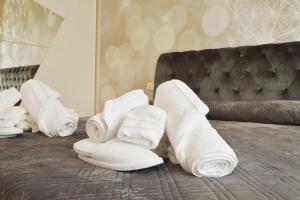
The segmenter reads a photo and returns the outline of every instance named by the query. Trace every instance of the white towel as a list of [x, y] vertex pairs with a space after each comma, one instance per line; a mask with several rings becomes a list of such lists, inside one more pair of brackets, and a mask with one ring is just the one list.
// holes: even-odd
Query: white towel
[[101, 167], [114, 170], [123, 171], [128, 171], [141, 169], [151, 167], [163, 163], [163, 159], [158, 156], [150, 150], [144, 148], [137, 145], [124, 142], [115, 137], [111, 140], [105, 143], [99, 143], [89, 138], [76, 142], [73, 147], [74, 151], [78, 153], [78, 157], [83, 160], [91, 164]]
[[196, 176], [217, 177], [224, 176], [231, 173], [237, 165], [238, 161], [236, 155], [230, 147], [210, 124], [205, 115], [208, 111], [207, 106], [193, 93], [191, 89], [182, 82], [177, 80], [173, 80], [161, 84], [157, 89], [154, 105], [160, 107], [166, 111], [168, 116], [166, 126], [166, 131], [171, 144], [175, 152], [176, 159], [186, 171], [195, 175]]
[[15, 127], [0, 127], [0, 138], [7, 138], [16, 137], [18, 135], [23, 133], [23, 130], [19, 128]]
[[165, 111], [160, 108], [149, 105], [141, 106], [134, 108], [128, 112], [124, 118], [118, 131], [118, 136], [121, 140], [132, 143], [137, 144], [149, 149], [155, 149], [158, 145], [164, 133], [165, 127], [166, 118], [167, 116]]
[[11, 88], [0, 92], [0, 110], [5, 108], [12, 107], [21, 100], [21, 93], [13, 87]]
[[21, 106], [13, 106], [15, 107], [11, 107], [5, 108], [0, 110], [0, 126], [1, 128], [5, 128], [14, 127], [18, 125], [16, 124], [23, 122], [21, 121], [25, 121], [27, 112], [26, 111], [25, 109], [20, 107]]
[[60, 95], [59, 93], [53, 90], [46, 85], [40, 81], [34, 80], [29, 80], [21, 85], [22, 102], [29, 112], [33, 120], [37, 125], [40, 131], [49, 137], [60, 136], [62, 137], [71, 135], [75, 131], [77, 127], [78, 120], [78, 116], [74, 112], [67, 108], [59, 101]]
[[130, 110], [138, 106], [146, 105], [150, 104], [147, 95], [144, 94], [143, 90], [134, 90], [127, 93], [117, 98], [105, 102], [103, 112], [98, 114], [87, 121], [86, 128], [87, 133], [90, 138], [98, 142], [105, 142], [117, 135], [117, 131], [124, 117], [128, 112]]

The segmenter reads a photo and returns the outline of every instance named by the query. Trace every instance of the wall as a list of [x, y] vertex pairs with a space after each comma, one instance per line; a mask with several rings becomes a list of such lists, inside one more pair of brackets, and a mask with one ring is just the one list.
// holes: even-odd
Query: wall
[[35, 0], [39, 3], [64, 17], [63, 23], [37, 74], [36, 78], [42, 80], [52, 87], [59, 91], [62, 95], [62, 99], [66, 106], [73, 108], [82, 117], [90, 116], [94, 114], [95, 100], [95, 54], [96, 32], [96, 0]]
[[251, 45], [276, 42], [300, 40], [300, 0], [294, 0], [213, 0], [121, 0], [103, 0], [101, 7], [101, 33], [99, 46], [100, 50], [100, 73], [98, 81], [100, 90], [97, 96], [98, 102], [101, 106], [106, 100], [120, 95], [127, 91], [137, 88], [145, 89], [148, 95], [152, 98], [152, 90], [147, 90], [147, 82], [153, 82], [156, 62], [159, 55], [165, 52], [206, 49], [232, 46]]
[[43, 60], [63, 20], [61, 17], [31, 0], [20, 0], [16, 1], [10, 0], [0, 0], [0, 68], [10, 67], [14, 67], [22, 65], [40, 64]]

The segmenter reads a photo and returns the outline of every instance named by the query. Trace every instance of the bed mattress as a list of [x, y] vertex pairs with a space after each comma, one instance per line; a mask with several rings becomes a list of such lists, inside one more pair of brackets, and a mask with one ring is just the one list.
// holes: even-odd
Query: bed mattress
[[213, 125], [231, 146], [235, 151], [239, 159], [239, 165], [231, 175], [220, 178], [198, 178], [188, 174], [177, 165], [172, 164], [166, 160], [165, 164], [148, 169], [123, 173], [100, 168], [88, 164], [78, 159], [72, 148], [73, 143], [86, 137], [83, 121], [75, 134], [66, 138], [49, 138], [39, 133], [26, 133], [21, 136], [11, 139], [0, 139], [0, 199], [8, 200], [13, 199], [31, 200], [46, 199], [178, 199], [203, 199], [238, 199], [249, 200], [255, 199], [259, 200], [272, 199], [300, 199], [300, 127], [239, 122], [212, 121]]

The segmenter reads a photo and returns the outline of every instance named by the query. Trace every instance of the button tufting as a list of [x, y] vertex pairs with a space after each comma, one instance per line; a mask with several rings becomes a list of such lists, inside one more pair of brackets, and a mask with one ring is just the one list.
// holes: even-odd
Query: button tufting
[[285, 95], [288, 93], [288, 88], [285, 88], [282, 90], [282, 94]]
[[239, 88], [235, 87], [233, 90], [235, 94], [239, 94], [240, 90], [239, 92]]
[[230, 77], [230, 72], [229, 71], [225, 71], [224, 74], [225, 77]]
[[195, 93], [199, 93], [200, 91], [200, 87], [199, 87], [195, 89]]
[[172, 79], [176, 78], [176, 73], [172, 73], [171, 76]]
[[263, 89], [262, 87], [258, 87], [257, 89], [256, 87], [256, 92], [258, 93], [262, 93]]
[[276, 75], [277, 72], [276, 69], [273, 68], [269, 70], [272, 75]]
[[206, 73], [209, 77], [211, 75], [211, 71], [209, 70], [207, 70]]

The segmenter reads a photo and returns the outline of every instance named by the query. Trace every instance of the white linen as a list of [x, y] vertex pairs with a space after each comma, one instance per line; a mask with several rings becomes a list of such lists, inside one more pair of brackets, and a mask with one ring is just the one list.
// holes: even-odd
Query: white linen
[[86, 126], [86, 130], [89, 137], [94, 140], [98, 142], [105, 142], [111, 139], [117, 135], [117, 131], [124, 117], [128, 112], [130, 110], [136, 107], [149, 104], [148, 96], [144, 94], [143, 90], [134, 90], [127, 93], [117, 98], [105, 102], [103, 112], [96, 115], [88, 120]]
[[23, 133], [23, 130], [19, 128], [15, 127], [0, 127], [0, 138], [7, 138], [16, 137], [18, 135]]
[[210, 124], [205, 115], [208, 111], [207, 106], [193, 93], [191, 89], [182, 82], [178, 80], [172, 80], [162, 84], [157, 88], [154, 105], [160, 107], [166, 111], [168, 116], [166, 126], [166, 131], [171, 144], [175, 152], [176, 159], [186, 171], [199, 177], [203, 176], [210, 177], [217, 177], [224, 176], [231, 173], [237, 165], [238, 161], [236, 155], [230, 147]]
[[155, 149], [158, 145], [164, 133], [165, 127], [166, 118], [167, 116], [165, 111], [160, 108], [154, 106], [148, 105], [144, 105], [146, 106], [141, 106], [134, 108], [128, 112], [124, 118], [118, 131], [118, 136], [121, 140], [132, 143], [137, 144], [149, 149]]
[[12, 107], [21, 100], [21, 94], [18, 90], [13, 87], [11, 88], [0, 92], [0, 110], [1, 110], [5, 108]]
[[126, 143], [116, 137], [111, 140], [105, 143], [99, 143], [89, 138], [76, 142], [73, 147], [74, 151], [78, 153], [78, 157], [84, 161], [97, 166], [104, 168], [120, 171], [128, 171], [141, 169], [151, 167], [163, 163], [163, 159], [157, 156], [156, 154], [149, 150], [134, 144]]
[[15, 107], [11, 107], [5, 108], [0, 110], [0, 127], [6, 127], [6, 128], [10, 127], [14, 127], [19, 123], [23, 121], [25, 121], [27, 112], [24, 108], [22, 108], [19, 106], [13, 106]]
[[37, 124], [39, 130], [49, 137], [60, 136], [62, 137], [71, 135], [76, 130], [78, 121], [78, 116], [74, 112], [67, 108], [59, 101], [60, 95], [59, 93], [53, 90], [46, 85], [40, 81], [34, 80], [30, 80], [26, 82], [21, 86], [22, 101], [24, 105], [27, 109], [31, 116], [33, 122]]

